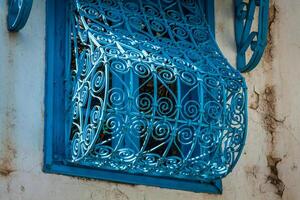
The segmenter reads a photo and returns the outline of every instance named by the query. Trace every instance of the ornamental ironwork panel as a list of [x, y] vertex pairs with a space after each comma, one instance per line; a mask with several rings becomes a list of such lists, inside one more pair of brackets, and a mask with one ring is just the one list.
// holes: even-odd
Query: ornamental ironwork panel
[[[243, 0], [234, 0], [235, 6], [235, 35], [237, 51], [237, 69], [242, 72], [248, 72], [254, 69], [258, 64], [264, 52], [265, 48], [267, 44], [269, 9], [269, 0], [251, 0], [247, 1]], [[254, 15], [257, 15], [257, 27], [253, 26]]]
[[72, 21], [71, 36], [72, 62], [69, 70], [72, 78], [72, 111], [70, 115], [68, 130], [70, 146], [68, 150], [70, 161], [76, 164], [102, 169], [122, 171], [129, 173], [208, 181], [224, 177], [231, 171], [240, 156], [246, 136], [247, 118], [247, 105], [246, 84], [240, 73], [230, 65], [221, 53], [211, 33], [200, 5], [196, 0], [75, 0], [71, 14]]

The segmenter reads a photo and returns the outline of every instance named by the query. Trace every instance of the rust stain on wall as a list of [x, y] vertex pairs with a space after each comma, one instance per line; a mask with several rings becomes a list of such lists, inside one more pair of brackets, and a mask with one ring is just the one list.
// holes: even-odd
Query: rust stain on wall
[[273, 155], [268, 155], [267, 158], [268, 167], [270, 168], [270, 173], [267, 178], [268, 183], [269, 182], [276, 187], [277, 191], [276, 194], [277, 194], [281, 197], [282, 197], [285, 189], [285, 185], [281, 179], [280, 180], [277, 166], [282, 160], [281, 158], [277, 158], [272, 156]]
[[17, 153], [13, 135], [15, 134], [16, 118], [15, 102], [13, 101], [16, 99], [15, 92], [14, 84], [15, 79], [14, 75], [16, 70], [14, 61], [15, 57], [14, 54], [14, 50], [17, 36], [16, 32], [8, 35], [9, 42], [7, 58], [8, 64], [4, 69], [6, 70], [5, 73], [6, 74], [4, 82], [5, 84], [4, 93], [4, 97], [8, 97], [3, 101], [6, 105], [3, 120], [0, 125], [0, 133], [2, 136], [1, 138], [2, 140], [0, 144], [1, 145], [0, 164], [0, 176], [8, 176], [16, 170], [14, 165], [14, 161], [17, 155]]
[[271, 85], [267, 85], [262, 95], [262, 99], [261, 108], [263, 119], [263, 126], [267, 133], [269, 137], [269, 152], [267, 156], [266, 156], [268, 168], [270, 169], [270, 173], [267, 176], [267, 182], [273, 185], [276, 189], [276, 194], [282, 197], [285, 189], [285, 185], [283, 181], [281, 180], [279, 176], [279, 172], [277, 166], [282, 160], [282, 159], [276, 156], [275, 147], [276, 149], [276, 138], [277, 130], [278, 126], [279, 126], [285, 122], [285, 118], [280, 120], [277, 116], [276, 107], [276, 100], [277, 102], [276, 95], [275, 86]]
[[[277, 104], [277, 99], [276, 90], [273, 79], [272, 74], [268, 74], [265, 70], [266, 82], [265, 87], [263, 91], [259, 93], [254, 90], [252, 99], [254, 99], [252, 108], [250, 104], [250, 108], [256, 111], [261, 114], [262, 118], [262, 125], [268, 135], [268, 151], [266, 155], [267, 166], [269, 169], [269, 174], [266, 175], [266, 182], [274, 186], [276, 191], [276, 193], [279, 197], [283, 197], [285, 189], [285, 185], [283, 181], [280, 177], [280, 173], [277, 166], [279, 165], [283, 158], [281, 158], [277, 155], [276, 148], [276, 137], [279, 133], [277, 129], [285, 123], [286, 117], [281, 117], [277, 112], [276, 106]], [[268, 42], [265, 53], [264, 58], [265, 63], [264, 68], [267, 69], [272, 69], [274, 59], [275, 41], [276, 40], [275, 35], [277, 28], [277, 23], [279, 20], [279, 14], [280, 10], [275, 0], [270, 0], [269, 17], [269, 23]]]
[[2, 157], [0, 157], [0, 176], [8, 176], [13, 172], [15, 171], [13, 164], [13, 161], [16, 157], [17, 151], [16, 153], [15, 147], [12, 141], [12, 133], [14, 129], [15, 125], [15, 110], [9, 108], [5, 114], [5, 122], [4, 120], [5, 125], [4, 129], [0, 131], [5, 134], [4, 139], [1, 144], [3, 148]]
[[268, 63], [272, 63], [274, 56], [274, 35], [276, 22], [280, 19], [278, 18], [279, 10], [279, 9], [275, 1], [276, 0], [271, 0], [270, 4], [269, 13], [269, 26], [268, 24], [269, 29], [268, 36], [268, 43], [265, 52], [264, 60]]
[[5, 154], [7, 154], [2, 158], [0, 160], [0, 175], [3, 176], [9, 176], [12, 172], [16, 171], [13, 169], [12, 160], [14, 158], [15, 150], [9, 145], [6, 146], [6, 150]]

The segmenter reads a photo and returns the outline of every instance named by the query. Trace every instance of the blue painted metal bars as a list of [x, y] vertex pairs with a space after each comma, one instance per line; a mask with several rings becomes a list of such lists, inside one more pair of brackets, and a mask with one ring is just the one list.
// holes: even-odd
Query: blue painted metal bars
[[127, 1], [109, 0], [94, 1], [78, 0], [74, 4], [72, 36], [73, 63], [70, 68], [73, 82], [72, 109], [72, 123], [70, 136], [71, 144], [70, 162], [85, 166], [107, 170], [114, 170], [134, 174], [142, 174], [146, 176], [161, 176], [182, 179], [208, 181], [219, 179], [227, 175], [235, 165], [241, 153], [246, 136], [247, 118], [247, 101], [245, 81], [239, 72], [230, 66], [217, 47], [205, 18], [202, 8], [198, 1], [162, 0], [131, 0]]
[[[222, 193], [221, 178], [230, 173], [240, 156], [245, 142], [247, 125], [247, 91], [245, 82], [239, 71], [230, 66], [221, 53], [214, 39], [213, 28], [213, 3], [209, 0], [75, 0], [68, 1], [49, 0], [47, 4], [47, 51], [45, 137], [45, 157], [44, 168], [45, 172], [100, 179], [135, 184], [140, 184], [201, 192]], [[242, 19], [240, 25], [241, 30], [248, 30], [249, 24]], [[236, 34], [237, 42], [243, 41], [244, 34]]]
[[[260, 60], [267, 44], [268, 26], [269, 0], [251, 0], [247, 3], [243, 0], [235, 0], [235, 34], [237, 49], [237, 69], [243, 72], [248, 72], [252, 70], [256, 67]], [[258, 9], [258, 25], [257, 29], [253, 32], [253, 20], [257, 9]], [[249, 49], [252, 51], [250, 58], [247, 58], [246, 54]]]
[[55, 0], [50, 1], [46, 1], [47, 5], [46, 26], [46, 42], [46, 58], [47, 62], [46, 73], [45, 119], [44, 166], [43, 171], [49, 173], [54, 173], [82, 177], [113, 181], [134, 184], [141, 184], [160, 187], [201, 192], [220, 194], [222, 191], [222, 184], [220, 179], [212, 181], [204, 181], [180, 179], [175, 179], [171, 177], [155, 177], [136, 174], [125, 173], [121, 171], [113, 170], [106, 170], [97, 168], [93, 168], [82, 165], [74, 164], [68, 161], [70, 150], [66, 148], [70, 139], [68, 126], [64, 127], [69, 120], [67, 117], [70, 109], [69, 93], [70, 89], [70, 83], [69, 79], [70, 75], [70, 33], [70, 5], [67, 1]]
[[33, 0], [8, 0], [8, 9], [7, 24], [7, 28], [9, 31], [16, 32], [23, 28], [28, 20], [32, 5]]

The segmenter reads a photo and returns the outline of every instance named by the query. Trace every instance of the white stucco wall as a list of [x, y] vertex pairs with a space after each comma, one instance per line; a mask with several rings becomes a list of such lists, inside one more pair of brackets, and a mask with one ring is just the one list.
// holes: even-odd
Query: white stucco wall
[[[43, 145], [44, 88], [45, 70], [45, 0], [35, 0], [27, 26], [19, 33], [15, 34], [6, 32], [6, 0], [0, 0], [0, 200], [90, 200], [161, 200], [178, 200], [182, 199], [197, 200], [232, 200], [237, 199], [254, 200], [274, 200], [278, 199], [295, 200], [299, 199], [300, 193], [299, 187], [300, 173], [300, 110], [299, 106], [300, 96], [300, 23], [300, 1], [294, 0], [275, 0], [271, 2], [270, 36], [269, 45], [263, 60], [255, 71], [245, 74], [249, 89], [249, 127], [247, 143], [243, 155], [233, 173], [223, 180], [224, 190], [224, 195], [211, 195], [142, 186], [132, 186], [101, 181], [87, 180], [57, 175], [51, 175], [42, 173]], [[234, 63], [235, 55], [232, 9], [231, 0], [217, 0], [217, 37], [226, 56]]]

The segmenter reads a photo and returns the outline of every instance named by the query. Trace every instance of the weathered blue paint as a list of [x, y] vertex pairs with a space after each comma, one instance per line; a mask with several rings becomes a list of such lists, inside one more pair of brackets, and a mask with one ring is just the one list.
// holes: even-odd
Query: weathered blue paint
[[8, 0], [8, 7], [7, 24], [7, 28], [9, 31], [16, 32], [23, 28], [25, 25], [29, 17], [33, 1], [31, 0]]
[[[254, 69], [260, 61], [265, 49], [267, 43], [268, 27], [269, 5], [269, 0], [250, 0], [247, 4], [245, 0], [234, 0], [235, 4], [235, 34], [237, 49], [237, 69], [243, 72], [248, 72]], [[258, 10], [258, 25], [257, 30], [253, 31], [253, 21], [256, 10]], [[246, 53], [248, 50], [252, 51], [250, 58], [247, 58]]]

